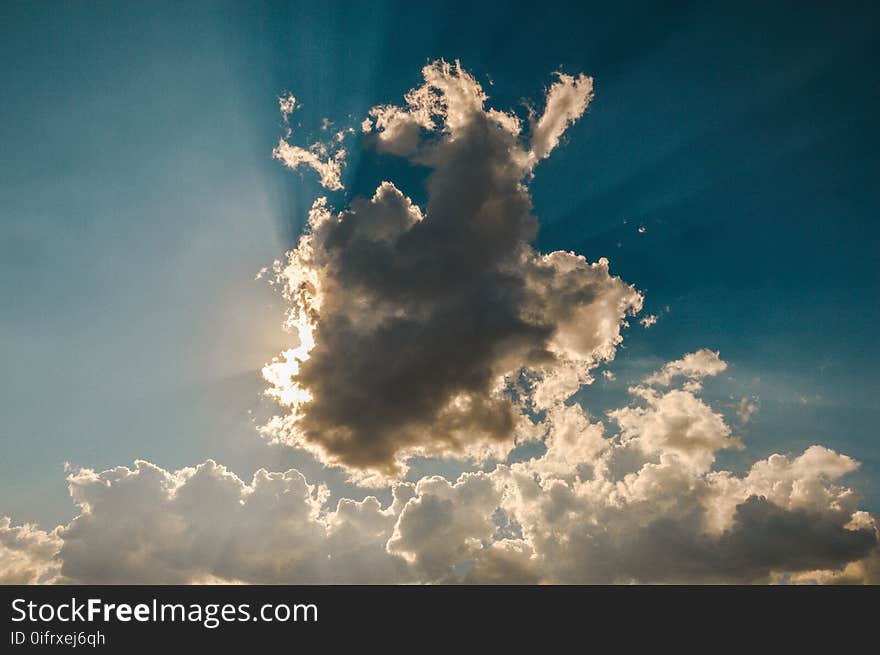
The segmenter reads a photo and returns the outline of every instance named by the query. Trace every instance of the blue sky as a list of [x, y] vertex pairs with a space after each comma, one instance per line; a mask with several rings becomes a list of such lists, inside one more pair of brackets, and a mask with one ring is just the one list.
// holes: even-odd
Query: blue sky
[[[420, 67], [431, 58], [459, 59], [484, 84], [496, 107], [540, 99], [551, 71], [585, 72], [595, 77], [596, 98], [561, 148], [538, 171], [532, 187], [541, 250], [564, 249], [611, 259], [612, 271], [646, 292], [646, 310], [660, 319], [649, 331], [633, 325], [614, 364], [616, 383], [598, 382], [578, 397], [596, 415], [620, 401], [627, 383], [699, 346], [715, 349], [731, 364], [725, 377], [707, 384], [706, 395], [721, 407], [757, 395], [761, 411], [740, 431], [749, 452], [726, 454], [724, 462], [738, 468], [755, 458], [822, 443], [861, 460], [863, 468], [851, 477], [872, 512], [880, 511], [877, 305], [878, 117], [880, 111], [873, 29], [879, 12], [865, 6], [741, 3], [646, 9], [642, 3], [564, 5], [464, 4], [436, 6], [372, 3], [7, 4], [0, 9], [3, 93], [0, 102], [0, 361], [5, 372], [0, 380], [0, 513], [50, 526], [71, 516], [62, 463], [104, 468], [142, 458], [173, 468], [212, 457], [248, 477], [256, 467], [314, 466], [296, 453], [264, 444], [254, 433], [254, 419], [267, 410], [258, 371], [290, 339], [280, 331], [282, 303], [254, 274], [293, 245], [318, 188], [316, 175], [285, 170], [270, 154], [282, 131], [276, 98], [291, 91], [303, 105], [292, 118], [298, 135], [318, 135], [322, 117], [350, 126], [377, 103], [395, 101], [418, 82]], [[400, 187], [418, 201], [420, 174], [375, 154], [353, 152], [345, 173], [346, 197], [370, 193], [391, 170]]]

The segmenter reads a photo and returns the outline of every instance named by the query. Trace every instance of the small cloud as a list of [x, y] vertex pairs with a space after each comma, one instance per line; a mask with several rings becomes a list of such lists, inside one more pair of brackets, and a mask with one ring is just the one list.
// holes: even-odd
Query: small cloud
[[736, 411], [737, 417], [742, 424], [747, 424], [757, 412], [759, 409], [759, 405], [756, 398], [742, 397]]
[[593, 96], [593, 78], [582, 74], [575, 77], [561, 73], [557, 73], [558, 80], [547, 90], [545, 110], [541, 118], [532, 124], [531, 155], [535, 160], [545, 159], [557, 145], [566, 129], [583, 115]]
[[719, 352], [709, 350], [704, 348], [692, 353], [688, 353], [681, 359], [669, 362], [660, 370], [645, 378], [645, 383], [653, 385], [668, 386], [674, 377], [684, 377], [688, 379], [686, 386], [695, 389], [699, 389], [703, 378], [716, 375], [727, 369], [727, 363], [720, 358]]
[[343, 130], [339, 130], [334, 136], [334, 138], [337, 143], [341, 143], [345, 138], [349, 134], [354, 134], [355, 130], [350, 127]]
[[285, 123], [287, 123], [289, 116], [297, 107], [297, 99], [291, 94], [287, 94], [287, 95], [279, 97], [279, 108]]
[[321, 185], [330, 190], [340, 190], [344, 188], [341, 182], [341, 170], [345, 161], [346, 151], [340, 148], [331, 154], [326, 145], [319, 142], [314, 144], [308, 149], [292, 145], [281, 138], [272, 153], [273, 157], [289, 168], [295, 169], [301, 165], [309, 166], [318, 173]]
[[[340, 145], [342, 139], [336, 138], [336, 144], [330, 143], [315, 142], [308, 149], [290, 144], [285, 139], [290, 137], [292, 131], [289, 125], [289, 116], [297, 107], [296, 98], [290, 94], [279, 97], [279, 108], [286, 126], [285, 137], [280, 139], [278, 144], [271, 154], [289, 168], [294, 169], [302, 165], [310, 167], [319, 174], [321, 185], [330, 190], [342, 190], [341, 171], [345, 162], [346, 152]], [[322, 125], [322, 130], [326, 130], [332, 123], [325, 118]]]
[[650, 328], [657, 323], [658, 319], [656, 315], [651, 314], [646, 316], [639, 320], [640, 324], [646, 329]]

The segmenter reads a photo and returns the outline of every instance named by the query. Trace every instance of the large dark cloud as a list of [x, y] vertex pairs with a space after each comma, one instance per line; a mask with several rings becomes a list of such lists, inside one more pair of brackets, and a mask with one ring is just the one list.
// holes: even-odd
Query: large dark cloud
[[871, 528], [847, 529], [835, 517], [802, 509], [786, 510], [762, 497], [752, 496], [737, 506], [731, 527], [719, 536], [702, 530], [703, 509], [697, 504], [680, 506], [677, 511], [642, 524], [632, 515], [633, 520], [614, 522], [609, 530], [599, 533], [586, 527], [572, 533], [572, 548], [559, 580], [593, 583], [615, 583], [631, 581], [646, 583], [721, 583], [726, 582], [767, 583], [773, 572], [834, 570], [864, 558], [878, 545], [877, 536]]
[[815, 513], [805, 509], [784, 510], [763, 497], [752, 496], [737, 507], [733, 528], [721, 541], [720, 557], [715, 566], [716, 574], [742, 573], [751, 570], [758, 576], [767, 570], [816, 570], [840, 568], [843, 564], [864, 558], [877, 546], [877, 536], [870, 528], [847, 528], [832, 516]]
[[392, 183], [383, 183], [371, 199], [357, 198], [348, 209], [334, 215], [322, 201], [313, 209], [309, 230], [282, 273], [296, 312], [307, 318], [314, 345], [290, 378], [280, 381], [306, 391], [309, 398], [293, 403], [292, 416], [272, 436], [313, 449], [326, 461], [385, 474], [399, 474], [408, 455], [482, 455], [511, 449], [516, 425], [522, 411], [503, 390], [521, 368], [532, 371], [543, 382], [567, 370], [573, 379], [562, 392], [573, 393], [597, 361], [611, 358], [626, 314], [639, 310], [642, 298], [633, 288], [610, 275], [605, 262], [593, 265], [567, 252], [542, 257], [529, 244], [538, 229], [526, 183], [538, 159], [548, 155], [566, 126], [583, 112], [592, 91], [590, 78], [563, 77], [548, 91], [547, 108], [527, 140], [517, 117], [485, 108], [484, 92], [473, 78], [457, 66], [437, 62], [425, 68], [425, 85], [408, 93], [406, 107], [377, 107], [367, 140], [375, 147], [429, 168], [426, 207], [416, 208]]

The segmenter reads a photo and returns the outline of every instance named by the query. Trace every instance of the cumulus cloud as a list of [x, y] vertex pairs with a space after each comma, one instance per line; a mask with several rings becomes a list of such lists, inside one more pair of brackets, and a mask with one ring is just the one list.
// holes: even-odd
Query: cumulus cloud
[[465, 474], [454, 484], [439, 476], [424, 478], [415, 487], [414, 494], [402, 512], [387, 546], [389, 552], [401, 556], [410, 563], [419, 579], [443, 582], [453, 581], [458, 567], [466, 565], [479, 555], [496, 530], [492, 517], [500, 503], [500, 491], [491, 475], [483, 473]]
[[642, 297], [635, 289], [610, 273], [607, 259], [593, 263], [568, 251], [540, 254], [529, 245], [538, 228], [525, 182], [537, 160], [548, 156], [567, 127], [583, 113], [593, 92], [590, 78], [561, 76], [548, 90], [545, 109], [527, 140], [516, 115], [488, 108], [485, 91], [460, 65], [437, 61], [423, 68], [424, 84], [406, 93], [404, 106], [377, 106], [362, 127], [373, 147], [429, 168], [426, 206], [419, 207], [391, 182], [383, 182], [371, 198], [355, 198], [346, 210], [333, 212], [324, 198], [314, 204], [307, 232], [277, 271], [292, 305], [291, 320], [305, 348], [286, 353], [266, 369], [272, 395], [291, 409], [266, 427], [272, 438], [309, 449], [327, 463], [348, 467], [355, 476], [400, 476], [410, 456], [503, 457], [515, 444], [514, 434], [527, 406], [547, 407], [568, 397], [590, 379], [591, 368], [614, 357], [626, 316], [640, 310]]
[[859, 495], [840, 480], [859, 466], [856, 460], [816, 444], [797, 456], [776, 454], [754, 463], [743, 475], [714, 468], [716, 452], [739, 445], [726, 422], [693, 390], [675, 387], [662, 392], [635, 386], [631, 404], [609, 412], [610, 425], [594, 419], [578, 404], [556, 404], [534, 426], [544, 450], [531, 458], [460, 476], [455, 482], [438, 475], [392, 485], [392, 499], [386, 506], [374, 497], [330, 501], [328, 488], [308, 482], [299, 471], [257, 472], [248, 483], [212, 460], [171, 472], [144, 461], [99, 472], [83, 468], [69, 473], [70, 492], [80, 515], [50, 532], [0, 521], [0, 580], [9, 582], [136, 583], [248, 582], [253, 583], [502, 583], [755, 582], [849, 583], [877, 581], [880, 537], [876, 518], [858, 508]]
[[[568, 409], [582, 424], [575, 430], [583, 439], [548, 438], [547, 452], [539, 458], [499, 468], [496, 474], [505, 481], [503, 508], [522, 529], [521, 548], [529, 552], [530, 572], [547, 582], [608, 583], [639, 582], [767, 582], [791, 579], [812, 569], [832, 578], [845, 570], [868, 579], [879, 537], [873, 518], [857, 509], [858, 494], [837, 481], [858, 466], [852, 459], [816, 445], [795, 458], [777, 454], [755, 463], [745, 476], [711, 469], [718, 449], [739, 446], [722, 418], [691, 391], [675, 388], [663, 394], [636, 388], [634, 405], [610, 412], [610, 418], [621, 425], [620, 433], [604, 436], [604, 425], [591, 422], [576, 405]], [[553, 421], [552, 430], [567, 431], [571, 416], [565, 421]], [[548, 462], [563, 460], [564, 466], [548, 467]]]
[[58, 532], [63, 541], [60, 553], [65, 578], [75, 581], [101, 583], [191, 583], [205, 580], [262, 583], [295, 582], [301, 583], [332, 582], [372, 583], [402, 579], [403, 562], [383, 548], [395, 523], [394, 509], [382, 509], [374, 497], [358, 503], [344, 498], [332, 512], [324, 509], [325, 489], [309, 484], [297, 470], [273, 473], [260, 469], [248, 484], [222, 466], [210, 460], [198, 466], [170, 472], [144, 461], [135, 462], [134, 468], [120, 467], [101, 472], [81, 470], [69, 475], [71, 494], [82, 513]]
[[10, 517], [0, 517], [0, 584], [41, 584], [56, 581], [59, 565], [55, 558], [61, 543], [55, 531], [49, 532], [44, 531], [31, 524], [13, 526]]
[[646, 401], [646, 407], [635, 406], [623, 408], [610, 412], [609, 416], [620, 425], [622, 438], [637, 445], [645, 453], [655, 453], [674, 457], [684, 466], [699, 472], [707, 471], [714, 462], [716, 451], [727, 448], [743, 448], [742, 443], [737, 439], [731, 437], [731, 431], [720, 414], [715, 412], [690, 390], [672, 390], [663, 394], [644, 388], [637, 388], [632, 391]]
[[871, 554], [863, 559], [852, 562], [840, 570], [819, 569], [797, 573], [790, 576], [787, 581], [796, 584], [829, 584], [852, 585], [857, 584], [880, 585], [880, 548], [875, 548]]
[[817, 445], [796, 456], [777, 454], [756, 462], [743, 475], [713, 468], [716, 451], [736, 445], [729, 426], [695, 392], [677, 388], [646, 396], [636, 387], [631, 404], [611, 412], [609, 426], [590, 417], [580, 405], [558, 404], [538, 424], [544, 452], [527, 459], [460, 476], [456, 481], [429, 475], [414, 483], [395, 483], [387, 506], [375, 498], [330, 500], [326, 487], [309, 483], [299, 471], [257, 472], [248, 483], [214, 461], [170, 472], [145, 461], [100, 472], [84, 469], [69, 474], [70, 492], [81, 513], [70, 523], [48, 534], [30, 526], [12, 528], [8, 519], [0, 523], [2, 576], [7, 581], [123, 582], [388, 583], [868, 582], [877, 581], [880, 532], [874, 517], [858, 508], [858, 494], [840, 481], [859, 466], [853, 459]]

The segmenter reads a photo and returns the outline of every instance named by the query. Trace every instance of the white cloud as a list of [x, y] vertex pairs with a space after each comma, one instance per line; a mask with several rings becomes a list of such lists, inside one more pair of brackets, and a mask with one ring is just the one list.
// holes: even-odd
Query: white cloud
[[57, 537], [56, 531], [48, 532], [39, 529], [35, 526], [28, 524], [13, 526], [10, 517], [0, 517], [0, 584], [40, 584], [56, 581], [59, 565], [55, 558], [62, 541]]
[[701, 349], [695, 352], [686, 354], [683, 358], [665, 364], [661, 370], [654, 373], [645, 379], [646, 384], [668, 386], [675, 377], [684, 377], [689, 379], [692, 387], [698, 388], [700, 382], [703, 378], [717, 375], [727, 369], [727, 363], [720, 359], [720, 353], [706, 349]]
[[558, 72], [558, 80], [548, 89], [544, 114], [532, 125], [531, 148], [530, 155], [537, 160], [548, 157], [550, 153], [558, 144], [561, 137], [568, 127], [583, 115], [593, 95], [593, 78], [581, 74], [575, 77]]
[[[528, 552], [528, 568], [511, 574], [521, 580], [536, 575], [543, 581], [573, 583], [671, 582], [767, 582], [786, 579], [803, 580], [820, 575], [830, 581], [843, 575], [847, 581], [867, 581], [876, 572], [877, 529], [871, 516], [857, 510], [857, 494], [837, 481], [858, 466], [852, 459], [816, 445], [794, 458], [777, 454], [755, 463], [745, 476], [711, 469], [717, 450], [737, 445], [722, 417], [691, 391], [676, 388], [662, 394], [637, 387], [634, 392], [648, 403], [647, 407], [629, 406], [610, 413], [622, 425], [620, 434], [596, 438], [605, 431], [601, 424], [587, 424], [582, 414], [578, 442], [587, 447], [571, 457], [560, 458], [550, 437], [545, 456], [497, 470], [505, 491], [503, 508], [521, 529], [523, 537], [517, 548]], [[555, 421], [560, 428], [571, 421], [571, 416]], [[564, 466], [547, 466], [564, 458]]]
[[698, 472], [706, 472], [714, 462], [716, 451], [727, 448], [742, 448], [741, 441], [730, 436], [731, 431], [720, 414], [715, 412], [691, 391], [675, 389], [663, 394], [644, 388], [635, 388], [635, 393], [646, 401], [647, 407], [626, 407], [612, 412], [608, 415], [620, 425], [623, 438], [633, 440], [645, 453], [665, 455], [677, 458], [683, 466]]
[[344, 187], [341, 182], [341, 172], [345, 159], [346, 153], [344, 149], [340, 148], [331, 153], [324, 144], [318, 143], [307, 149], [291, 145], [282, 138], [271, 154], [288, 168], [295, 169], [302, 164], [310, 167], [319, 174], [321, 184], [329, 190], [340, 190]]
[[402, 511], [387, 546], [389, 552], [400, 556], [410, 562], [420, 579], [440, 582], [455, 581], [456, 567], [469, 563], [483, 550], [483, 544], [491, 538], [496, 528], [492, 521], [492, 516], [500, 504], [500, 493], [491, 475], [483, 473], [465, 474], [454, 484], [439, 476], [424, 478], [416, 485], [414, 494]]
[[285, 123], [287, 123], [290, 115], [297, 107], [297, 99], [291, 94], [286, 94], [286, 95], [279, 97], [279, 109]]
[[359, 502], [343, 499], [333, 511], [323, 507], [325, 490], [309, 484], [297, 470], [275, 473], [259, 470], [249, 484], [210, 460], [198, 466], [171, 472], [139, 460], [133, 469], [120, 467], [98, 473], [85, 469], [69, 475], [71, 494], [82, 513], [61, 530], [63, 574], [69, 580], [99, 583], [189, 583], [209, 579], [258, 583], [377, 582], [401, 579], [403, 563], [383, 549], [395, 522], [394, 514], [371, 497]]
[[[316, 142], [306, 149], [292, 144], [285, 140], [291, 133], [291, 129], [287, 127], [285, 137], [280, 139], [278, 145], [272, 150], [272, 156], [289, 168], [294, 169], [302, 165], [312, 168], [319, 176], [322, 186], [330, 190], [342, 190], [341, 173], [346, 157], [346, 151], [341, 145], [347, 131], [341, 131], [327, 144], [320, 142]], [[285, 125], [289, 125], [289, 117], [298, 106], [296, 98], [289, 94], [279, 98], [279, 106]], [[325, 118], [322, 123], [321, 128], [324, 132], [333, 124]]]

